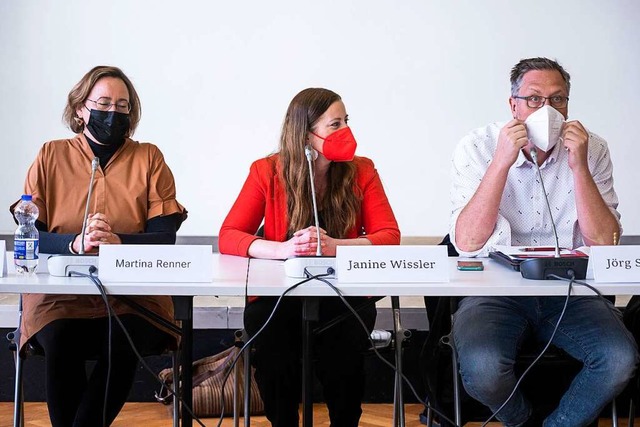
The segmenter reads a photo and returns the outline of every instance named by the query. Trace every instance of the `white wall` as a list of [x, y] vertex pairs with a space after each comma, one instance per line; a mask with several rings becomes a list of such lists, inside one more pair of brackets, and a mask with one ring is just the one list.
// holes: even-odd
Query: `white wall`
[[374, 158], [404, 235], [444, 235], [448, 226], [449, 164], [454, 145], [469, 130], [492, 121], [508, 119], [509, 69], [522, 57], [546, 56], [558, 59], [572, 75], [570, 115], [609, 141], [615, 168], [615, 177], [625, 234], [640, 234], [640, 206], [635, 189], [640, 181], [638, 129], [640, 118], [640, 2], [632, 0], [454, 1], [401, 0], [323, 1], [280, 0], [266, 1], [89, 1], [0, 0], [0, 170], [2, 174], [0, 232], [10, 232], [15, 228], [7, 207], [20, 196], [26, 171], [43, 142], [71, 135], [60, 121], [68, 90], [95, 64], [119, 65], [135, 83], [143, 102], [143, 117], [135, 138], [156, 143], [161, 148], [176, 178], [179, 199], [191, 213], [180, 235], [216, 235], [247, 174], [251, 161], [274, 151], [287, 104], [299, 90], [312, 86], [328, 87], [343, 96], [359, 146], [357, 153]]

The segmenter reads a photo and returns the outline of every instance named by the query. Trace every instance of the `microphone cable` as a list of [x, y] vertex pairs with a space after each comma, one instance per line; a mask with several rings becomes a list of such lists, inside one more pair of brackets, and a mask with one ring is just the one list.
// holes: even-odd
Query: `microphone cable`
[[[118, 315], [114, 313], [108, 301], [108, 297], [104, 286], [98, 277], [93, 274], [98, 270], [92, 265], [89, 270], [89, 274], [73, 271], [69, 272], [70, 276], [85, 277], [90, 279], [98, 289], [105, 304], [110, 317], [109, 322], [109, 345], [108, 376], [110, 375], [111, 367], [111, 322], [114, 318], [120, 326], [132, 350], [146, 371], [150, 373], [160, 385], [166, 389], [170, 395], [179, 400], [182, 405], [191, 415], [193, 419], [202, 427], [206, 427], [204, 423], [197, 417], [193, 411], [175, 391], [171, 386], [157, 376], [138, 351], [133, 340]], [[223, 391], [229, 377], [239, 358], [247, 347], [251, 345], [256, 338], [266, 327], [269, 324], [278, 308], [283, 297], [296, 288], [303, 284], [322, 276], [328, 276], [332, 274], [320, 274], [320, 275], [309, 277], [287, 288], [279, 297], [271, 313], [264, 324], [240, 349], [233, 359], [225, 375], [221, 388]], [[221, 414], [217, 426], [220, 427], [224, 418], [224, 391], [220, 397], [221, 405]], [[105, 389], [105, 404], [103, 410], [103, 427], [106, 425], [106, 396], [107, 392]], [[174, 377], [174, 383], [179, 383]], [[248, 279], [248, 270], [247, 271], [247, 281]]]
[[[399, 373], [397, 367], [382, 356], [377, 349], [364, 322], [357, 312], [346, 299], [342, 293], [342, 291], [329, 281], [326, 277], [335, 274], [332, 268], [328, 268], [327, 274], [324, 274], [311, 277], [320, 281], [328, 285], [341, 300], [346, 307], [353, 315], [363, 328], [374, 353], [385, 365], [392, 369], [395, 374], [401, 376], [403, 382], [407, 384], [416, 400], [434, 412], [449, 423], [456, 427], [461, 427], [441, 412], [429, 404], [428, 399], [421, 399], [411, 382], [404, 373]], [[306, 268], [305, 273], [310, 274]], [[396, 341], [395, 345], [399, 345]]]
[[[294, 284], [288, 288], [280, 295], [269, 316], [260, 329], [251, 337], [247, 340], [234, 357], [231, 363], [228, 367], [222, 383], [222, 390], [224, 390], [227, 381], [239, 359], [244, 352], [263, 331], [271, 321], [277, 310], [282, 300], [287, 294], [301, 285], [315, 279], [321, 280], [322, 277], [331, 275], [333, 273], [324, 273], [309, 277]], [[224, 417], [224, 406], [225, 408], [224, 391], [220, 396], [221, 412], [217, 427], [221, 427]], [[246, 377], [244, 381], [249, 381]]]
[[585, 282], [578, 280], [572, 279], [568, 279], [564, 277], [553, 274], [550, 274], [547, 276], [558, 280], [567, 281], [571, 281], [571, 282], [588, 288], [593, 291], [596, 295], [606, 300], [603, 295], [598, 289], [591, 285]]
[[551, 336], [544, 347], [538, 355], [522, 374], [516, 383], [511, 393], [499, 408], [483, 423], [481, 427], [484, 427], [498, 414], [514, 395], [517, 389], [526, 375], [541, 358], [550, 346], [562, 320], [565, 314], [574, 284], [585, 286], [594, 292], [603, 302], [608, 310], [612, 309], [607, 305], [607, 301], [599, 290], [593, 286], [585, 282], [580, 281], [573, 278], [568, 278], [553, 274], [549, 274], [547, 277], [568, 282], [568, 287], [564, 305]]
[[[569, 281], [567, 292], [562, 310], [551, 335], [544, 347], [537, 356], [525, 370], [520, 377], [514, 386], [513, 389], [509, 395], [499, 408], [494, 412], [491, 415], [480, 427], [484, 427], [502, 410], [511, 399], [527, 374], [532, 368], [542, 357], [552, 343], [561, 322], [565, 314], [571, 294], [573, 284], [576, 280], [572, 278], [568, 279], [564, 278], [565, 281]], [[550, 277], [556, 275], [549, 275]]]
[[[83, 277], [89, 278], [97, 288], [106, 306], [110, 317], [109, 322], [109, 338], [108, 378], [111, 370], [111, 322], [114, 318], [121, 328], [132, 350], [145, 370], [153, 376], [173, 397], [178, 399], [182, 406], [183, 410], [187, 410], [191, 415], [193, 420], [197, 422], [201, 427], [206, 427], [198, 417], [194, 413], [191, 407], [185, 404], [184, 400], [176, 393], [174, 389], [156, 375], [156, 374], [146, 362], [138, 350], [133, 340], [119, 317], [112, 309], [108, 301], [108, 297], [104, 286], [98, 277], [94, 274], [98, 269], [94, 266], [89, 266], [89, 274], [73, 271], [68, 272], [70, 276]], [[103, 427], [106, 425], [106, 407], [107, 393], [109, 381], [107, 379], [107, 390], [105, 390], [105, 404], [103, 408]], [[177, 378], [174, 378], [174, 384], [179, 384]]]
[[[612, 308], [607, 302], [611, 302], [595, 287], [585, 282], [578, 280], [573, 280], [573, 283], [587, 288], [594, 292], [595, 296], [599, 297], [599, 298], [603, 303], [607, 309], [607, 310], [611, 310]], [[549, 277], [563, 281], [567, 281], [572, 280], [553, 274], [549, 274]], [[615, 310], [615, 306], [613, 307]]]
[[[112, 321], [114, 314], [101, 284], [98, 288], [105, 304], [105, 305], [109, 319], [108, 320], [107, 362], [107, 371], [104, 396], [103, 401], [102, 422], [102, 426], [106, 427], [106, 410], [107, 406], [111, 374], [112, 364]], [[70, 277], [74, 276], [89, 277], [95, 284], [93, 275], [98, 269], [94, 266], [90, 266], [88, 275], [74, 271], [69, 272]]]

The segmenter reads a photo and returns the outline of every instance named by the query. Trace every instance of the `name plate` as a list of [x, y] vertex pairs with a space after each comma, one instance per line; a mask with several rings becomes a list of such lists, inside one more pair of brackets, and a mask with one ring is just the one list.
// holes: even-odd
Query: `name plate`
[[98, 274], [100, 279], [105, 282], [166, 282], [170, 283], [191, 282], [211, 282], [213, 278], [213, 264], [212, 247], [208, 245], [101, 245], [99, 255], [99, 265]]
[[446, 246], [386, 246], [374, 245], [372, 246], [338, 246], [336, 256], [338, 282], [349, 283], [401, 283], [430, 282], [449, 282], [449, 268]]
[[620, 246], [592, 246], [590, 252], [590, 261], [593, 268], [594, 280], [601, 283], [610, 282], [640, 282], [640, 246], [628, 245]]
[[8, 262], [6, 248], [6, 243], [4, 240], [0, 240], [0, 277], [4, 277], [7, 276], [7, 266]]

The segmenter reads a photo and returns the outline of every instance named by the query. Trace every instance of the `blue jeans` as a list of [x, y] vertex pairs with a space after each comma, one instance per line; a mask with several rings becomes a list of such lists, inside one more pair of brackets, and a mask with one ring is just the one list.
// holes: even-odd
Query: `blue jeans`
[[[464, 297], [454, 315], [453, 332], [456, 349], [458, 353], [462, 382], [468, 394], [488, 407], [494, 412], [502, 405], [512, 391], [517, 380], [513, 370], [516, 356], [525, 338], [530, 337], [545, 344], [550, 338], [564, 305], [565, 297]], [[544, 421], [544, 427], [561, 427], [584, 426], [595, 420], [605, 405], [621, 392], [635, 371], [638, 355], [635, 341], [622, 322], [621, 313], [608, 301], [602, 298], [589, 296], [583, 297], [573, 296], [570, 301], [552, 343], [585, 364], [576, 376], [557, 407]], [[497, 415], [498, 419], [509, 427], [522, 425], [531, 416], [531, 405], [518, 389], [515, 394]]]

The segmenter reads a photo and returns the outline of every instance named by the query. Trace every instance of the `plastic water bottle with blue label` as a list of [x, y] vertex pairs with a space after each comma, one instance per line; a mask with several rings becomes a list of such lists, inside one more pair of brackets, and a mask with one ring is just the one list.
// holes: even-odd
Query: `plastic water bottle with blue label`
[[14, 210], [14, 215], [18, 223], [14, 236], [14, 263], [17, 273], [27, 275], [35, 274], [38, 265], [39, 245], [39, 232], [35, 226], [35, 222], [38, 217], [39, 213], [38, 207], [33, 203], [31, 195], [22, 195], [21, 200]]

